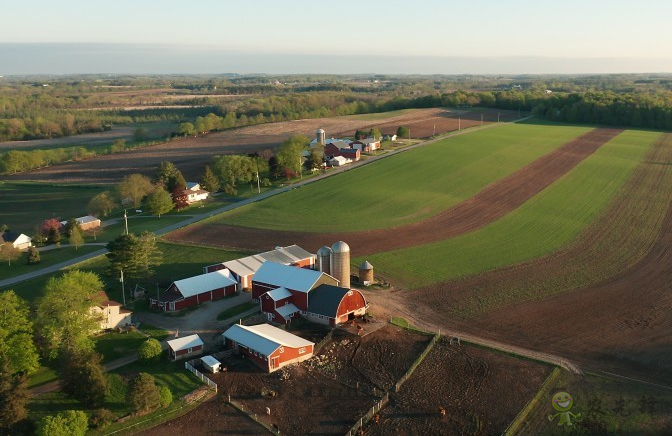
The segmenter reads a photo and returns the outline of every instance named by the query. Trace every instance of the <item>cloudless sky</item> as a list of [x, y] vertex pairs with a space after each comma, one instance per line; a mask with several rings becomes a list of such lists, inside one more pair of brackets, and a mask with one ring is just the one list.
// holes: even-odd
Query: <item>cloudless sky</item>
[[[426, 1], [378, 0], [288, 0], [282, 1], [260, 0], [231, 1], [219, 0], [118, 0], [107, 2], [87, 0], [38, 0], [28, 1], [4, 0], [0, 12], [0, 73], [21, 73], [21, 63], [26, 62], [24, 69], [41, 70], [24, 72], [60, 73], [64, 66], [55, 59], [49, 64], [28, 58], [34, 48], [50, 43], [107, 44], [100, 48], [115, 46], [116, 58], [128, 72], [158, 72], [162, 71], [132, 71], [139, 68], [151, 70], [153, 58], [157, 68], [182, 68], [184, 72], [213, 72], [213, 68], [228, 68], [218, 72], [291, 72], [315, 55], [334, 56], [334, 62], [356, 62], [355, 56], [381, 56], [411, 63], [414, 57], [423, 58], [415, 71], [404, 65], [405, 72], [432, 73], [430, 56], [438, 58], [435, 65], [447, 65], [445, 58], [474, 59], [474, 71], [468, 71], [468, 63], [460, 64], [460, 70], [445, 73], [480, 72], [483, 67], [500, 69], [491, 73], [518, 72], [543, 72], [544, 58], [556, 69], [572, 70], [560, 60], [577, 61], [577, 69], [604, 69], [598, 72], [672, 71], [672, 0], [571, 0], [557, 1], [535, 0]], [[69, 68], [81, 68], [83, 72], [104, 72], [108, 66], [93, 55], [94, 64], [81, 57], [81, 64], [68, 63]], [[179, 54], [195, 64], [182, 66], [161, 60], [161, 54], [172, 57]], [[53, 45], [54, 50], [64, 50], [66, 59], [77, 59], [64, 44]], [[220, 63], [212, 63], [198, 67], [209, 55], [220, 58]], [[366, 63], [368, 72], [396, 72], [374, 70], [376, 64], [369, 59]], [[25, 60], [15, 45], [6, 43], [25, 43]], [[322, 63], [323, 71], [306, 71], [329, 73], [329, 62]], [[145, 61], [132, 64], [133, 53]], [[354, 64], [351, 72], [360, 72]], [[269, 55], [268, 65], [262, 62]]]

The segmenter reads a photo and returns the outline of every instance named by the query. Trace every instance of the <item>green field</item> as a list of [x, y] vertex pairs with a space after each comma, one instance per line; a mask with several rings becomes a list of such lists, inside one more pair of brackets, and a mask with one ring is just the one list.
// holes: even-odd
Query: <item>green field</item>
[[569, 127], [522, 125], [507, 125], [446, 139], [424, 147], [382, 160], [374, 165], [366, 166], [325, 180], [222, 215], [214, 219], [218, 222], [249, 227], [283, 230], [324, 231], [351, 231], [393, 227], [425, 219], [474, 195], [484, 187], [510, 174], [588, 130], [584, 127]]
[[32, 272], [77, 257], [99, 250], [104, 247], [98, 246], [83, 246], [77, 249], [70, 246], [64, 246], [58, 249], [40, 252], [40, 263], [31, 265], [27, 264], [27, 252], [23, 252], [16, 258], [12, 260], [11, 265], [6, 261], [0, 262], [0, 278], [4, 279]]
[[38, 183], [0, 181], [0, 196], [3, 205], [0, 209], [0, 224], [7, 224], [11, 230], [33, 236], [35, 227], [45, 220], [54, 217], [64, 220], [86, 215], [86, 207], [91, 198], [106, 188], [102, 187], [92, 186], [56, 185]]
[[[623, 133], [602, 147], [562, 178], [516, 210], [485, 228], [459, 237], [426, 245], [372, 255], [366, 258], [376, 267], [378, 273], [409, 288], [415, 288], [533, 259], [558, 249], [569, 242], [597, 216], [618, 191], [654, 141], [658, 138], [660, 133], [630, 130]], [[356, 265], [365, 259], [361, 258], [353, 261]]]

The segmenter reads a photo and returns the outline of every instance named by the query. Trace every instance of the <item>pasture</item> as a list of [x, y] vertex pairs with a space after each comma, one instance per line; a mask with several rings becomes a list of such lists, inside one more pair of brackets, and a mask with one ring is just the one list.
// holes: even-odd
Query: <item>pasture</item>
[[[539, 257], [556, 250], [568, 243], [600, 213], [622, 186], [658, 136], [655, 132], [626, 131], [605, 145], [558, 181], [513, 212], [483, 229], [454, 238], [420, 246], [371, 255], [366, 258], [376, 266], [378, 273], [409, 288], [416, 288], [451, 279], [475, 274]], [[354, 264], [365, 260], [356, 258]]]
[[307, 232], [356, 231], [394, 227], [426, 219], [471, 197], [488, 185], [512, 173], [589, 130], [584, 127], [556, 127], [525, 125], [509, 125], [454, 137], [380, 161], [374, 165], [363, 167], [237, 210], [214, 219], [209, 222], [277, 230], [298, 230]]

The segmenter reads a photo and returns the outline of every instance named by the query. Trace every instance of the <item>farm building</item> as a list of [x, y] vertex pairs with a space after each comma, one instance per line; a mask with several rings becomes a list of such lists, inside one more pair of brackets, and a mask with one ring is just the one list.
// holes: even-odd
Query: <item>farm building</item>
[[311, 290], [309, 294], [308, 310], [302, 311], [301, 314], [310, 321], [334, 327], [356, 317], [363, 316], [368, 308], [368, 304], [364, 296], [360, 291], [336, 286], [323, 284]]
[[354, 141], [351, 145], [353, 149], [359, 150], [360, 152], [364, 152], [368, 153], [376, 150], [380, 148], [380, 141], [376, 139], [372, 138], [367, 138], [360, 140]]
[[321, 284], [329, 284], [337, 286], [340, 282], [333, 277], [323, 272], [279, 264], [272, 262], [266, 262], [258, 270], [252, 282], [252, 299], [259, 302], [262, 295], [272, 290], [283, 287], [292, 294], [292, 303], [297, 306], [300, 310], [306, 310], [308, 305], [308, 292]]
[[183, 192], [186, 197], [186, 201], [190, 204], [207, 199], [209, 195], [209, 192], [202, 189], [201, 188], [199, 183], [191, 182], [186, 182], [186, 188]]
[[236, 281], [230, 275], [228, 270], [221, 270], [173, 282], [158, 298], [150, 298], [150, 306], [158, 308], [165, 311], [176, 311], [205, 302], [222, 298], [229, 295], [233, 295], [236, 290]]
[[210, 372], [213, 373], [219, 372], [221, 368], [221, 362], [212, 356], [209, 355], [201, 357], [201, 361], [205, 369]]
[[97, 304], [91, 308], [92, 313], [101, 315], [101, 330], [112, 329], [123, 327], [129, 327], [132, 323], [132, 312], [123, 308], [121, 303], [109, 299], [108, 295], [103, 291], [101, 291], [93, 297]]
[[234, 325], [222, 334], [227, 347], [237, 351], [268, 372], [273, 372], [289, 364], [303, 361], [312, 357], [314, 350], [314, 343], [275, 327], [267, 324], [252, 326]]
[[10, 242], [15, 249], [19, 250], [23, 250], [27, 249], [32, 246], [32, 239], [26, 235], [21, 233], [21, 234], [9, 231], [4, 231], [0, 236], [0, 244]]
[[353, 161], [342, 156], [337, 156], [330, 159], [328, 160], [328, 164], [333, 167], [343, 166], [347, 164], [352, 162]]
[[178, 360], [202, 354], [204, 351], [204, 343], [198, 335], [192, 335], [167, 341], [169, 356], [172, 360]]
[[[81, 217], [75, 218], [75, 220], [82, 230], [88, 230], [101, 227], [101, 220], [91, 215]], [[67, 221], [62, 221], [59, 223], [63, 226], [67, 225]]]
[[338, 143], [329, 143], [325, 146], [324, 155], [333, 158], [340, 156], [353, 161], [359, 161], [361, 154], [359, 150], [351, 148], [349, 144], [344, 143], [344, 147]]
[[239, 289], [250, 289], [252, 286], [252, 280], [256, 272], [265, 262], [269, 261], [285, 265], [289, 265], [302, 268], [314, 268], [316, 260], [316, 256], [296, 245], [292, 245], [285, 247], [277, 247], [273, 250], [255, 255], [204, 267], [204, 272], [209, 272], [226, 269], [230, 270], [231, 276], [239, 283]]

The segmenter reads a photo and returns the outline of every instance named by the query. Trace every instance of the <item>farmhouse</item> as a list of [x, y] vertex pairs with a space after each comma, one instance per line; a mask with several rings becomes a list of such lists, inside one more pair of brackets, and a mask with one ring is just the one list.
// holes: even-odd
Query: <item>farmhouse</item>
[[333, 327], [346, 322], [359, 316], [363, 316], [368, 308], [368, 304], [364, 296], [360, 291], [341, 287], [323, 284], [310, 291], [308, 295], [309, 301], [307, 310], [300, 312], [308, 320]]
[[165, 311], [175, 311], [200, 304], [207, 301], [216, 300], [235, 293], [236, 289], [236, 281], [231, 278], [228, 270], [221, 270], [173, 282], [158, 298], [150, 298], [150, 306], [158, 308]]
[[122, 327], [129, 327], [132, 323], [132, 312], [123, 308], [121, 303], [109, 299], [108, 295], [103, 291], [101, 291], [93, 297], [97, 304], [91, 308], [91, 312], [101, 316], [101, 330], [114, 329]]
[[204, 343], [198, 335], [192, 335], [167, 341], [169, 356], [172, 360], [177, 360], [199, 355], [203, 353], [204, 349]]
[[316, 260], [316, 256], [296, 245], [284, 247], [277, 247], [273, 250], [255, 255], [204, 267], [204, 272], [209, 272], [226, 269], [230, 271], [231, 275], [238, 283], [238, 289], [250, 289], [252, 286], [252, 279], [257, 271], [264, 263], [268, 261], [280, 264], [312, 269], [315, 265]]
[[[74, 219], [82, 230], [88, 230], [100, 227], [101, 225], [101, 220], [91, 215], [80, 217]], [[67, 225], [67, 221], [62, 221], [59, 223], [63, 226]]]
[[202, 189], [201, 188], [199, 183], [191, 182], [186, 182], [186, 188], [183, 192], [184, 195], [186, 195], [186, 201], [190, 204], [207, 199], [209, 195], [209, 192]]
[[9, 231], [4, 231], [0, 236], [0, 244], [10, 242], [15, 249], [20, 250], [24, 250], [32, 246], [32, 239], [26, 235], [21, 233], [21, 234]]
[[273, 372], [289, 364], [301, 362], [312, 357], [314, 350], [314, 343], [275, 327], [267, 324], [252, 326], [232, 325], [223, 335], [226, 346], [237, 351], [248, 358], [257, 365], [268, 372]]
[[380, 141], [376, 139], [372, 138], [367, 138], [360, 140], [354, 141], [351, 145], [353, 149], [357, 149], [361, 152], [365, 152], [368, 153], [376, 150], [380, 148]]

